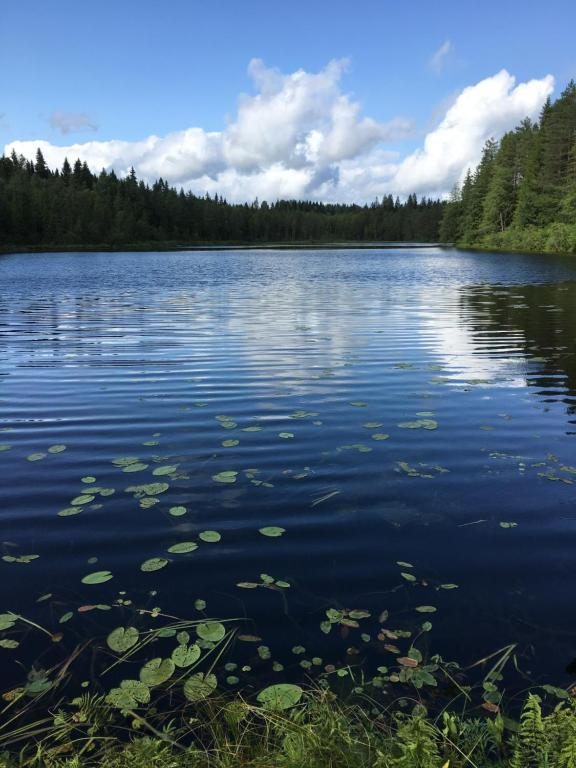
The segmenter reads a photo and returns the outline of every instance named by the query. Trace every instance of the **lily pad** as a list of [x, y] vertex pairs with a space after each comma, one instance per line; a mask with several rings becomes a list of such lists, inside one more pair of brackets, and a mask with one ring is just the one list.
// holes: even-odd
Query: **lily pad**
[[51, 446], [47, 449], [49, 453], [54, 454], [60, 453], [65, 451], [67, 448], [67, 446], [63, 444], [57, 444]]
[[184, 694], [187, 699], [192, 702], [200, 701], [211, 695], [217, 689], [217, 679], [215, 675], [211, 673], [205, 675], [200, 672], [188, 678], [185, 683], [183, 689]]
[[222, 441], [221, 445], [224, 447], [234, 447], [238, 445], [239, 445], [240, 441], [236, 439], [230, 439]]
[[184, 516], [187, 512], [187, 510], [185, 506], [178, 505], [176, 506], [170, 507], [169, 512], [169, 514], [175, 517]]
[[81, 478], [81, 482], [87, 484], [91, 484], [96, 482], [96, 478], [93, 476], [85, 476]]
[[167, 681], [173, 674], [175, 670], [175, 665], [172, 659], [163, 659], [159, 657], [149, 660], [141, 669], [139, 675], [141, 682], [150, 687], [159, 685]]
[[198, 544], [195, 542], [180, 542], [168, 548], [167, 552], [174, 554], [184, 554], [189, 553], [194, 551], [198, 548]]
[[212, 621], [197, 625], [196, 630], [197, 633], [200, 638], [206, 641], [213, 642], [218, 642], [222, 640], [226, 634], [226, 630], [223, 624], [219, 622]]
[[283, 535], [287, 530], [281, 527], [272, 526], [268, 526], [259, 529], [259, 532], [263, 535], [267, 537], [279, 537]]
[[237, 478], [238, 472], [236, 471], [223, 471], [212, 476], [213, 480], [220, 483], [230, 484], [235, 483]]
[[70, 503], [71, 506], [81, 506], [88, 503], [92, 502], [95, 498], [95, 496], [91, 494], [84, 494], [74, 498]]
[[166, 559], [157, 557], [156, 558], [152, 558], [145, 561], [140, 565], [140, 570], [144, 572], [150, 572], [157, 571], [163, 568], [170, 562]]
[[107, 644], [111, 650], [120, 653], [127, 651], [137, 643], [139, 638], [139, 631], [134, 627], [129, 627], [125, 628], [121, 626], [113, 630], [107, 637]]
[[31, 462], [37, 461], [41, 460], [45, 458], [47, 454], [42, 452], [36, 452], [27, 456], [27, 460]]
[[106, 701], [113, 706], [122, 710], [131, 710], [136, 708], [140, 704], [147, 704], [150, 700], [150, 692], [148, 686], [142, 682], [137, 680], [123, 680], [119, 688], [115, 688], [110, 691], [106, 697]]
[[208, 530], [207, 531], [203, 531], [198, 534], [199, 538], [203, 541], [209, 543], [215, 543], [221, 541], [221, 535], [218, 531]]
[[138, 463], [133, 463], [123, 467], [122, 471], [126, 473], [132, 473], [139, 472], [143, 471], [147, 469], [149, 465], [141, 462], [136, 462]]
[[164, 465], [166, 466], [161, 466], [154, 469], [152, 473], [155, 476], [160, 476], [171, 475], [175, 473], [178, 469], [178, 465]]
[[284, 439], [290, 439], [294, 438], [294, 434], [290, 432], [280, 432], [279, 434], [278, 432], [278, 437]]
[[277, 711], [287, 710], [299, 703], [303, 694], [303, 690], [300, 686], [292, 684], [278, 684], [267, 687], [258, 694], [257, 699], [266, 709]]
[[182, 644], [176, 647], [172, 653], [171, 658], [177, 668], [185, 668], [194, 664], [201, 656], [201, 648], [196, 644], [189, 646]]
[[113, 573], [107, 570], [102, 570], [104, 571], [99, 571], [88, 574], [81, 579], [82, 583], [89, 585], [101, 584], [110, 580], [113, 578]]

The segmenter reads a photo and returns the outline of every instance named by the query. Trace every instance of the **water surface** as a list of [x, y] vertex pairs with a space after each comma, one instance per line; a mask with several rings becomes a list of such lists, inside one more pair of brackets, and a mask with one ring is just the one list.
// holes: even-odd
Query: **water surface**
[[[409, 249], [373, 250], [279, 250], [154, 253], [20, 254], [0, 257], [0, 513], [2, 525], [2, 610], [35, 616], [37, 598], [50, 591], [64, 602], [113, 601], [120, 589], [134, 596], [157, 590], [152, 603], [188, 616], [197, 597], [206, 600], [211, 615], [250, 616], [257, 631], [279, 652], [304, 639], [310, 646], [326, 644], [317, 630], [327, 606], [360, 607], [376, 612], [389, 608], [399, 618], [421, 602], [435, 605], [433, 647], [465, 661], [515, 641], [527, 671], [561, 684], [565, 666], [576, 653], [572, 598], [576, 580], [576, 261], [562, 258]], [[292, 583], [285, 602], [273, 591], [239, 589], [236, 582], [257, 581], [262, 572]], [[86, 475], [116, 492], [80, 506], [80, 514], [60, 515], [78, 495], [90, 493]], [[170, 488], [146, 509], [127, 487], [166, 480]], [[95, 588], [80, 583], [86, 572], [109, 569], [115, 578]], [[398, 561], [409, 561], [423, 584], [402, 587]], [[167, 555], [167, 547], [191, 539], [201, 545], [189, 555]], [[140, 572], [142, 561], [167, 556], [169, 565], [152, 575]], [[265, 538], [257, 530], [266, 525], [286, 528], [282, 538]], [[198, 533], [209, 529], [222, 534], [219, 543], [199, 542]], [[117, 459], [138, 459], [142, 471], [127, 472]], [[213, 479], [222, 472], [238, 472], [232, 484]], [[169, 477], [151, 473], [164, 465], [176, 467]], [[27, 554], [40, 555], [28, 564], [9, 560]], [[169, 514], [174, 506], [185, 506], [185, 515]], [[459, 589], [436, 589], [447, 582]]]

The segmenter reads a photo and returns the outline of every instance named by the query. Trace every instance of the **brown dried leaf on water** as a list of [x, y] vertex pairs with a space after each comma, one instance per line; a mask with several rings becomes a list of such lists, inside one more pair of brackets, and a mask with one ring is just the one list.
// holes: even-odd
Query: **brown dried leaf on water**
[[401, 652], [399, 648], [395, 645], [391, 644], [385, 644], [384, 646], [385, 650], [395, 654], [399, 654]]
[[489, 712], [493, 714], [497, 714], [499, 711], [499, 706], [491, 702], [483, 702], [481, 705], [482, 708]]
[[398, 663], [405, 667], [407, 667], [414, 668], [418, 666], [418, 661], [415, 659], [405, 656], [407, 657], [400, 657], [397, 659]]

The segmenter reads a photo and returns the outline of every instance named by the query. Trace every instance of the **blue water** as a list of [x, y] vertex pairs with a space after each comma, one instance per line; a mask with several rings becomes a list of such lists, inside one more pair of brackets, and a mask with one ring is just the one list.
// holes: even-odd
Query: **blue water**
[[[518, 643], [518, 657], [528, 673], [562, 685], [565, 666], [576, 653], [573, 595], [576, 584], [576, 261], [564, 258], [474, 253], [435, 249], [374, 250], [276, 250], [160, 253], [19, 254], [0, 257], [0, 509], [2, 552], [2, 611], [14, 611], [56, 627], [62, 613], [85, 603], [113, 603], [119, 591], [180, 615], [194, 614], [194, 600], [207, 600], [209, 615], [251, 617], [251, 628], [279, 652], [299, 641], [321, 649], [330, 643], [317, 631], [327, 606], [362, 607], [376, 614], [387, 608], [398, 623], [420, 603], [435, 605], [430, 646], [465, 663], [510, 642]], [[81, 505], [79, 515], [59, 516], [76, 496], [90, 493], [86, 475], [116, 492]], [[170, 484], [153, 505], [144, 509], [126, 487], [160, 481]], [[262, 572], [292, 584], [283, 592], [239, 589], [236, 582], [257, 581]], [[110, 570], [115, 578], [98, 586], [81, 584], [82, 576], [96, 570]], [[187, 555], [169, 554], [167, 548], [181, 541], [197, 541], [199, 549]], [[142, 561], [165, 556], [169, 564], [155, 573], [141, 573]], [[413, 563], [417, 585], [402, 579], [397, 561]], [[126, 473], [113, 459], [138, 458], [142, 471]], [[85, 631], [78, 615], [61, 627], [78, 638]], [[266, 538], [257, 531], [262, 525], [286, 528], [281, 538]], [[24, 644], [15, 655], [3, 654], [0, 665], [26, 662]], [[207, 544], [197, 537], [205, 529], [220, 532], [221, 541]], [[238, 472], [234, 483], [220, 483], [213, 477], [224, 471]], [[398, 425], [421, 420], [438, 428], [406, 428]], [[154, 468], [176, 466], [170, 477], [153, 475]], [[26, 563], [9, 559], [31, 554], [40, 556]], [[168, 512], [174, 505], [187, 507], [180, 517]]]

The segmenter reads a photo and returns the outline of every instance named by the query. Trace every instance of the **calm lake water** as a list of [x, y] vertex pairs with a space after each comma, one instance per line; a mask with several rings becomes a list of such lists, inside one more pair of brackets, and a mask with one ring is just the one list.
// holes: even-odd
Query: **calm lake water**
[[[576, 577], [576, 259], [473, 253], [436, 249], [374, 250], [285, 250], [160, 253], [21, 254], [0, 257], [0, 488], [2, 611], [15, 611], [49, 624], [84, 603], [113, 603], [121, 589], [132, 599], [191, 617], [196, 599], [206, 600], [210, 616], [250, 616], [251, 628], [280, 656], [298, 642], [324, 653], [331, 642], [317, 628], [328, 606], [390, 611], [393, 625], [412, 614], [416, 605], [434, 605], [430, 647], [466, 663], [515, 641], [523, 668], [540, 679], [565, 684], [565, 666], [576, 654], [576, 625], [573, 612]], [[237, 582], [259, 582], [261, 572], [292, 584], [282, 591], [237, 588]], [[16, 651], [2, 651], [2, 669], [28, 662], [24, 645]], [[81, 583], [83, 576], [108, 569], [115, 578], [96, 586]], [[143, 574], [140, 564], [157, 556], [170, 560], [162, 570]], [[61, 627], [76, 639], [84, 632], [77, 613]], [[169, 546], [192, 541], [200, 545], [190, 554], [167, 553]], [[284, 536], [272, 539], [258, 532], [264, 525], [285, 528]], [[218, 531], [220, 542], [201, 541], [202, 531]], [[102, 630], [119, 622], [100, 612]], [[133, 486], [168, 483], [143, 493]]]

